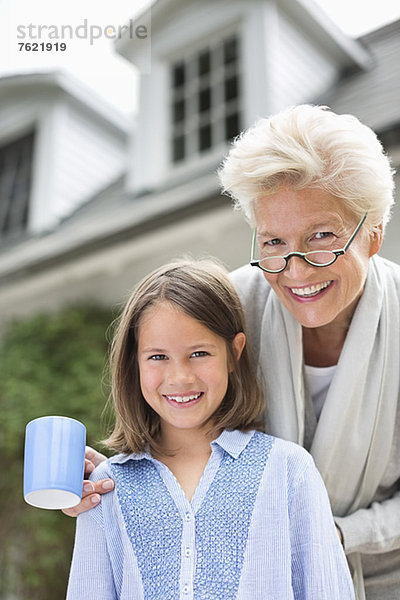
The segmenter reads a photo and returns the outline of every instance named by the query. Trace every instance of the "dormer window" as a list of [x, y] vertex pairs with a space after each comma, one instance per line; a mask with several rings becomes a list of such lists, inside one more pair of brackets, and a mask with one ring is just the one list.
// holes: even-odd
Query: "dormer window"
[[0, 237], [4, 237], [22, 233], [27, 229], [29, 212], [29, 203], [31, 187], [31, 180], [34, 134], [32, 133], [1, 147], [0, 148]]
[[241, 98], [239, 64], [239, 43], [238, 36], [232, 35], [226, 38], [174, 62], [171, 67], [171, 160], [175, 165], [190, 157], [202, 154], [232, 138], [239, 133], [241, 125], [240, 110], [240, 102]]

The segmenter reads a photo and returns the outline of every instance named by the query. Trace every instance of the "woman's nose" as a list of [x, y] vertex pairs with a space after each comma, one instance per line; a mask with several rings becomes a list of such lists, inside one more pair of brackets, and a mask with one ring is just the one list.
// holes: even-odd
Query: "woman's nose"
[[285, 270], [285, 274], [293, 279], [298, 280], [302, 280], [315, 268], [304, 260], [301, 256], [293, 255], [289, 259]]

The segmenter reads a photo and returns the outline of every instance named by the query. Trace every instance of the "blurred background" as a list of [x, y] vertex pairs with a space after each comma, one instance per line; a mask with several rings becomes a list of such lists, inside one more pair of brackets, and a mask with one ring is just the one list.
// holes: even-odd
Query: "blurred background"
[[[105, 367], [110, 326], [133, 286], [147, 272], [171, 258], [184, 254], [217, 256], [230, 270], [248, 262], [251, 232], [240, 214], [232, 210], [230, 200], [219, 193], [216, 171], [234, 136], [257, 119], [297, 103], [309, 102], [327, 105], [337, 112], [354, 114], [375, 130], [398, 171], [400, 162], [400, 5], [393, 0], [366, 4], [360, 0], [184, 0], [64, 3], [0, 0], [0, 529], [0, 600], [55, 600], [64, 599], [75, 523], [60, 512], [33, 509], [22, 501], [22, 474], [24, 431], [27, 421], [46, 414], [62, 414], [82, 420], [88, 428], [88, 442], [98, 448], [111, 417], [103, 410], [108, 393]], [[400, 209], [396, 207], [380, 254], [400, 262]]]

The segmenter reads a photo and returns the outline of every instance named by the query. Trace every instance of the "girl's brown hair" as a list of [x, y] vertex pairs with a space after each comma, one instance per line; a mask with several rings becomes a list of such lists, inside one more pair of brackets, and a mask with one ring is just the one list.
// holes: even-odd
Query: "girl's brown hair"
[[224, 269], [212, 260], [179, 260], [158, 268], [138, 284], [127, 303], [119, 319], [112, 343], [110, 360], [112, 384], [111, 392], [116, 419], [114, 429], [110, 436], [104, 443], [117, 452], [142, 452], [148, 443], [152, 450], [160, 451], [157, 441], [160, 430], [160, 417], [146, 402], [141, 391], [137, 356], [138, 328], [143, 315], [150, 307], [166, 301], [204, 325], [226, 341], [230, 369], [228, 387], [224, 400], [212, 418], [211, 432], [227, 429], [247, 430], [262, 427], [261, 417], [264, 405], [248, 348], [244, 348], [238, 361], [233, 351], [232, 342], [238, 332], [245, 332], [243, 309], [238, 296]]

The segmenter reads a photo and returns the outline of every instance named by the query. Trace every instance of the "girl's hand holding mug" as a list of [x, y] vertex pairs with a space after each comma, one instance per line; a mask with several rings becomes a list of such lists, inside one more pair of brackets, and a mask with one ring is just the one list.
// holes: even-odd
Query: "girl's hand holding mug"
[[68, 516], [76, 517], [80, 514], [89, 510], [95, 506], [100, 502], [100, 495], [111, 491], [114, 487], [114, 483], [111, 479], [101, 480], [94, 482], [86, 479], [98, 465], [106, 459], [106, 457], [100, 453], [88, 446], [86, 446], [85, 453], [85, 479], [83, 482], [83, 490], [81, 503], [69, 509], [63, 509], [62, 512]]

